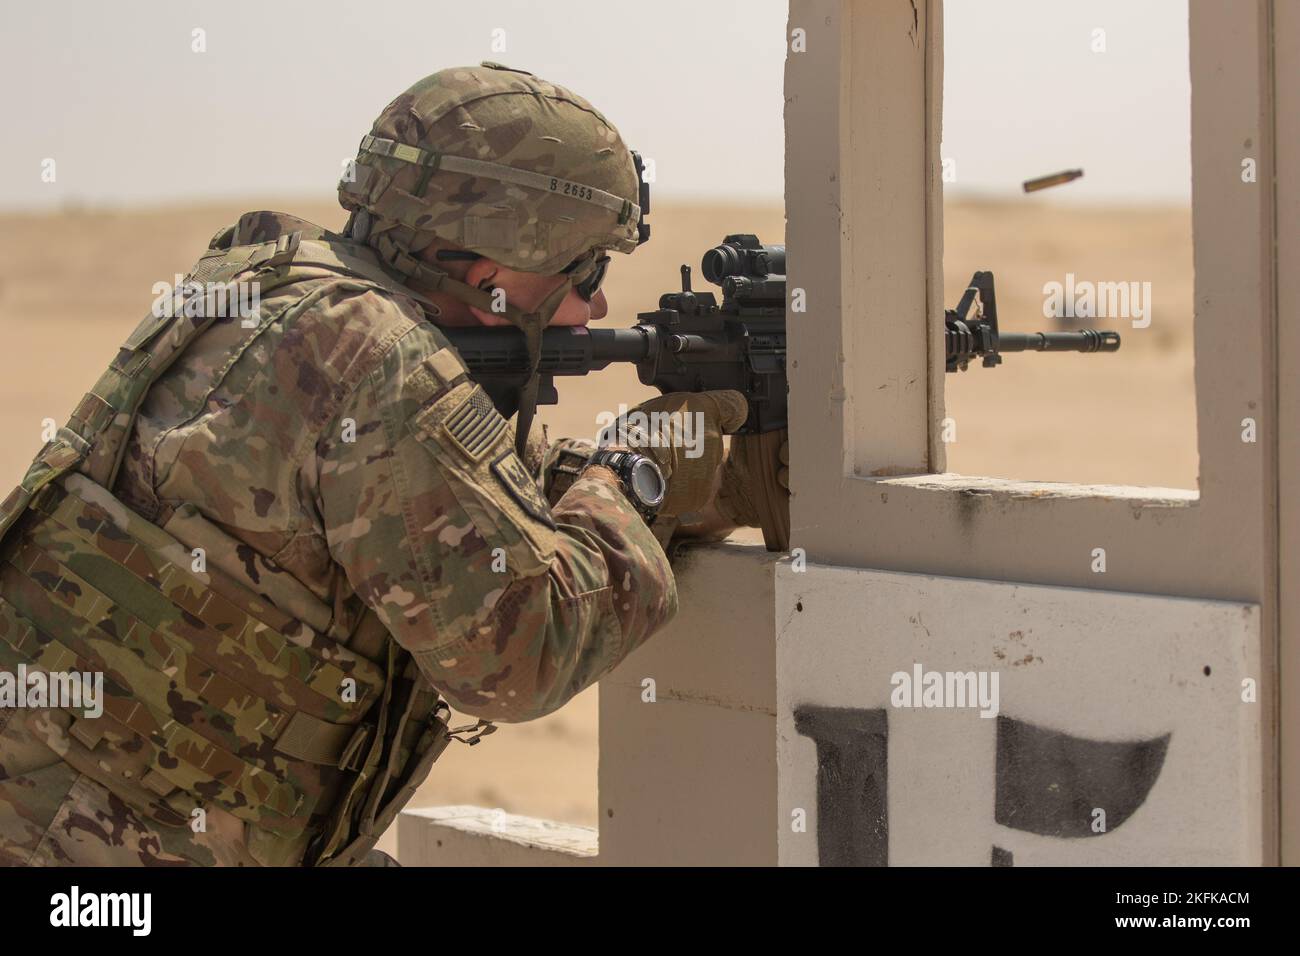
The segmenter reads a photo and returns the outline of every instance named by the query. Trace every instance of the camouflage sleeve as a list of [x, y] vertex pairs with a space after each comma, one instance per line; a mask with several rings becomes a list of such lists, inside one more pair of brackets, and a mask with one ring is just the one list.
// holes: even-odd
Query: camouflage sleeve
[[504, 722], [529, 720], [553, 711], [605, 673], [675, 614], [677, 603], [674, 579], [661, 546], [618, 489], [595, 477], [578, 477], [553, 507], [513, 451], [513, 430], [480, 388], [464, 378], [462, 365], [435, 330], [421, 323], [396, 340], [373, 371], [350, 396], [318, 447], [318, 497], [331, 553], [360, 598], [375, 611], [432, 682], [459, 711]]

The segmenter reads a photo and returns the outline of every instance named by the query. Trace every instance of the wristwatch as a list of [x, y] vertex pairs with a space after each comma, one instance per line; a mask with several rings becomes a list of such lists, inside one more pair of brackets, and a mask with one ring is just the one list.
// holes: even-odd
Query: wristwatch
[[632, 451], [606, 448], [599, 448], [591, 455], [584, 469], [599, 465], [610, 469], [618, 477], [625, 495], [637, 511], [649, 523], [653, 522], [664, 499], [667, 485], [659, 466], [653, 459]]

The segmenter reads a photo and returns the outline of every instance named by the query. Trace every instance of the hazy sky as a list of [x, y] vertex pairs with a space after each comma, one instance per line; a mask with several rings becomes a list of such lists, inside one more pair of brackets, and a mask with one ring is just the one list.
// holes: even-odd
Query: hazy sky
[[[1053, 198], [1083, 201], [1116, 199], [1190, 202], [1190, 85], [1188, 65], [1187, 0], [949, 0], [945, 5], [945, 87], [943, 155], [955, 160], [957, 180], [948, 190], [1004, 191], [1018, 188], [1022, 180], [1070, 168], [1084, 168], [1085, 178], [1052, 190]], [[1105, 52], [1093, 52], [1095, 30], [1103, 30]]]
[[[0, 207], [45, 207], [70, 201], [128, 204], [239, 196], [328, 195], [374, 116], [394, 95], [434, 69], [493, 59], [537, 73], [579, 91], [610, 117], [631, 145], [656, 160], [660, 196], [780, 199], [783, 173], [782, 81], [787, 5], [783, 0], [313, 0], [5, 0], [0, 69], [6, 148], [0, 152]], [[1071, 201], [1126, 199], [1186, 200], [1190, 192], [1186, 0], [947, 0], [945, 17], [946, 83], [944, 154], [957, 162], [952, 191], [1008, 192], [1029, 177], [1081, 165], [1086, 177], [1053, 193]], [[43, 184], [40, 163], [54, 157], [58, 179]], [[206, 53], [191, 50], [194, 28], [205, 30]], [[1105, 29], [1106, 53], [1091, 52], [1096, 28]]]

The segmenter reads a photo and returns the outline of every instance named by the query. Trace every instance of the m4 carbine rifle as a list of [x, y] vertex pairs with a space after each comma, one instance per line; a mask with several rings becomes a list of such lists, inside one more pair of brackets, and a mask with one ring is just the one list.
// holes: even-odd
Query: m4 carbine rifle
[[[636, 326], [619, 329], [557, 327], [544, 330], [537, 404], [554, 404], [559, 400], [553, 377], [587, 374], [617, 362], [634, 363], [640, 381], [665, 393], [733, 389], [748, 397], [749, 416], [733, 440], [733, 452], [744, 454], [750, 474], [764, 485], [757, 491], [768, 502], [785, 502], [776, 478], [777, 456], [787, 430], [786, 307], [785, 245], [763, 245], [755, 235], [737, 233], [705, 253], [700, 266], [706, 280], [723, 290], [720, 305], [712, 291], [692, 291], [690, 266], [681, 266], [682, 290], [662, 295], [657, 310], [638, 314]], [[945, 312], [946, 371], [963, 371], [978, 357], [986, 368], [1000, 364], [1004, 352], [1039, 351], [1114, 352], [1121, 346], [1117, 332], [1091, 330], [1020, 334], [999, 332], [993, 273], [976, 272], [956, 308]], [[442, 328], [475, 380], [485, 389], [501, 413], [509, 418], [516, 410], [518, 390], [528, 376], [528, 362], [524, 336], [517, 328]], [[765, 541], [769, 550], [788, 550], [789, 536], [788, 508], [760, 506]]]

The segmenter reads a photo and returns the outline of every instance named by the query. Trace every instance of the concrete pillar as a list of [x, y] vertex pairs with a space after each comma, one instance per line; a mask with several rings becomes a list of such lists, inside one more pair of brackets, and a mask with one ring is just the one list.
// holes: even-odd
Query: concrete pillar
[[1275, 330], [1278, 344], [1272, 354], [1277, 386], [1278, 493], [1277, 650], [1279, 657], [1277, 686], [1280, 772], [1280, 824], [1281, 862], [1291, 866], [1300, 865], [1300, 596], [1293, 585], [1300, 577], [1300, 477], [1300, 383], [1293, 371], [1300, 366], [1300, 249], [1300, 6], [1293, 3], [1274, 3], [1267, 22], [1271, 43], [1273, 109], [1272, 166], [1276, 190], [1273, 232], [1276, 254], [1271, 277], [1276, 286]]
[[[790, 285], [808, 289], [810, 318], [792, 326], [793, 543], [808, 565], [778, 569], [778, 756], [782, 863], [1269, 862], [1278, 855], [1277, 711], [1279, 641], [1294, 669], [1296, 633], [1278, 628], [1279, 442], [1279, 369], [1289, 342], [1279, 338], [1276, 242], [1278, 214], [1292, 215], [1279, 121], [1294, 145], [1294, 113], [1281, 120], [1275, 90], [1294, 67], [1294, 29], [1281, 41], [1274, 3], [1191, 4], [1199, 491], [1039, 483], [944, 474], [934, 438], [941, 418], [942, 351], [934, 346], [941, 306], [924, 277], [941, 275], [939, 158], [941, 25], [939, 0], [794, 0], [790, 22], [816, 24], [819, 54], [787, 58], [787, 196]], [[1001, 678], [1002, 700], [997, 717], [895, 697], [897, 675], [924, 681], [930, 673]], [[1244, 184], [1239, 171], [1247, 154], [1260, 164], [1257, 182]], [[1255, 419], [1259, 439], [1242, 442], [1246, 418]]]

